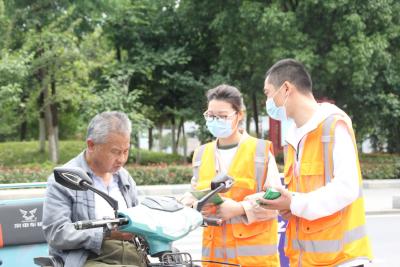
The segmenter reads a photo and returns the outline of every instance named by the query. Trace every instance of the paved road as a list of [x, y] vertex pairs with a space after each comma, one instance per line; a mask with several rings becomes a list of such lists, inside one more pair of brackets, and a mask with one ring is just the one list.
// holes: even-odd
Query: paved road
[[[374, 256], [374, 262], [365, 267], [400, 267], [400, 214], [389, 214], [387, 215], [367, 215], [367, 228], [372, 244]], [[201, 253], [201, 239], [202, 229], [199, 228], [179, 241], [175, 242], [175, 247], [182, 251], [189, 251], [192, 255], [193, 259], [200, 259]]]
[[367, 223], [368, 231], [372, 244], [374, 256], [374, 260], [372, 264], [366, 265], [369, 267], [400, 267], [400, 214], [389, 214], [387, 215], [373, 215], [367, 216]]

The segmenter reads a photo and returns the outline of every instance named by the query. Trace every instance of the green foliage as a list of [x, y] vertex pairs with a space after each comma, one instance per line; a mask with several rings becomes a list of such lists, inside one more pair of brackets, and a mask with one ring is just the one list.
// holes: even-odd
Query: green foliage
[[[48, 161], [47, 151], [41, 154], [38, 150], [39, 143], [35, 141], [27, 142], [12, 142], [0, 143], [0, 183], [12, 183], [33, 182], [46, 181], [47, 177], [56, 165]], [[158, 152], [143, 150], [132, 149], [130, 153], [128, 168], [142, 184], [157, 184], [157, 180], [161, 183], [182, 183], [188, 180], [188, 173], [192, 171], [190, 166], [183, 166], [173, 165], [182, 163], [184, 160], [182, 156]], [[77, 155], [86, 147], [85, 142], [81, 141], [60, 141], [60, 164], [64, 164]], [[137, 161], [137, 156], [140, 156], [140, 163], [147, 166], [131, 165]]]
[[148, 166], [128, 165], [127, 168], [129, 172], [138, 185], [152, 185], [175, 184], [185, 184], [190, 183], [192, 176], [192, 169], [190, 165], [154, 165]]
[[[39, 143], [31, 141], [32, 142], [14, 142], [0, 143], [0, 183], [13, 183], [36, 182], [45, 181], [55, 165], [47, 160], [47, 156], [37, 152]], [[190, 165], [176, 165], [183, 160], [181, 156], [155, 152], [140, 150], [141, 161], [142, 165], [133, 164], [136, 160], [138, 150], [134, 149], [130, 152], [129, 163], [126, 167], [134, 178], [138, 185], [163, 184], [170, 184], [189, 183], [192, 176], [192, 169]], [[360, 158], [362, 174], [364, 179], [396, 179], [400, 178], [400, 155], [396, 154], [362, 154]], [[61, 162], [65, 163], [74, 157], [84, 149], [85, 145], [84, 141], [60, 141], [61, 158]]]
[[29, 68], [28, 64], [32, 56], [23, 52], [12, 55], [5, 51], [2, 51], [1, 55], [2, 59], [0, 62], [0, 111], [1, 109], [0, 118], [0, 140], [14, 135], [18, 127], [25, 117], [26, 115], [26, 104], [20, 101], [24, 96], [23, 88], [26, 86]]
[[[152, 185], [175, 184], [186, 184], [191, 182], [192, 172], [191, 166], [187, 165], [159, 165], [144, 166], [129, 164], [125, 166], [138, 185]], [[42, 182], [47, 181], [47, 177], [51, 174], [53, 167], [51, 163], [46, 164], [33, 164], [18, 168], [8, 168], [0, 167], [0, 183], [19, 183]]]
[[[146, 128], [192, 120], [202, 124], [201, 112], [205, 109], [205, 91], [221, 83], [228, 83], [238, 87], [243, 93], [249, 118], [265, 113], [265, 98], [262, 89], [265, 72], [277, 59], [292, 57], [302, 61], [312, 73], [315, 96], [331, 98], [352, 117], [358, 142], [370, 136], [376, 143], [377, 150], [387, 148], [389, 152], [400, 152], [400, 74], [400, 2], [393, 0], [337, 1], [315, 0], [293, 1], [250, 1], [176, 0], [156, 1], [103, 0], [95, 1], [45, 0], [0, 0], [0, 110], [0, 140], [15, 140], [19, 137], [36, 138], [38, 131], [38, 120], [44, 106], [52, 104], [57, 107], [61, 138], [70, 138], [80, 135], [91, 117], [98, 112], [115, 109], [127, 112], [133, 123], [135, 133]], [[55, 91], [42, 106], [37, 104], [43, 87], [55, 85]], [[199, 133], [200, 139], [205, 140], [210, 137], [201, 126]], [[20, 134], [20, 129], [26, 129], [26, 135]]]
[[362, 175], [364, 179], [400, 179], [400, 155], [392, 154], [365, 154], [360, 157]]
[[[47, 151], [44, 153], [39, 153], [39, 143], [36, 141], [28, 141], [24, 142], [10, 142], [0, 143], [0, 166], [10, 167], [14, 167], [23, 166], [31, 164], [49, 164], [47, 161], [48, 158]], [[65, 163], [74, 157], [84, 149], [86, 145], [83, 141], [61, 141], [60, 144], [60, 162]]]
[[131, 149], [131, 150], [128, 162], [133, 163], [139, 163], [142, 165], [147, 165], [163, 163], [167, 164], [171, 164], [182, 163], [185, 161], [183, 157], [177, 154], [169, 154], [161, 152], [157, 152], [145, 150]]

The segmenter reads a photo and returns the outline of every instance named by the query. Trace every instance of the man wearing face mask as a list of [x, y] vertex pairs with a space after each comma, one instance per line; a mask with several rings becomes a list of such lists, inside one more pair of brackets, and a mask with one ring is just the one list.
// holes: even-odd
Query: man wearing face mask
[[326, 103], [318, 104], [312, 95], [312, 82], [309, 74], [301, 63], [292, 59], [284, 59], [274, 64], [267, 72], [264, 87], [264, 92], [267, 97], [267, 111], [272, 114], [279, 114], [280, 118], [289, 118], [294, 120], [295, 124], [289, 131], [286, 140], [288, 144], [288, 153], [285, 165], [285, 180], [288, 190], [278, 188], [281, 194], [280, 198], [273, 200], [260, 199], [266, 209], [277, 209], [289, 222], [286, 233], [286, 242], [285, 253], [289, 258], [291, 266], [336, 266], [345, 267], [362, 266], [372, 260], [372, 253], [365, 227], [365, 217], [364, 202], [362, 194], [362, 181], [355, 139], [351, 121], [347, 114], [334, 105]]

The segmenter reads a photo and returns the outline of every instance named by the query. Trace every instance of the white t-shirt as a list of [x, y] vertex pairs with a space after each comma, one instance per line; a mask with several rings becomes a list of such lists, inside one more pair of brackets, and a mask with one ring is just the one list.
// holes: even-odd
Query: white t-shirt
[[[114, 199], [118, 201], [119, 209], [126, 209], [127, 205], [118, 185], [118, 181], [119, 177], [114, 175], [113, 176], [108, 186], [104, 185], [103, 179], [95, 175], [92, 176], [95, 188], [104, 192]], [[104, 198], [97, 194], [95, 194], [95, 215], [96, 219], [102, 219], [106, 217], [111, 218], [115, 218], [114, 212], [112, 208]]]

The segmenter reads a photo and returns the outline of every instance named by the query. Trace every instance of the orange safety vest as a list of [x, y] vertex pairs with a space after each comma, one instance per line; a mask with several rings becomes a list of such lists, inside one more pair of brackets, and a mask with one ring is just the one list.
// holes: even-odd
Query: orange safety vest
[[[291, 266], [336, 266], [357, 259], [372, 259], [372, 253], [365, 227], [365, 219], [364, 200], [362, 194], [362, 178], [357, 154], [357, 165], [359, 181], [359, 196], [355, 201], [343, 209], [331, 215], [311, 221], [292, 215], [286, 230], [285, 253], [289, 258]], [[287, 161], [285, 165], [285, 182], [289, 191], [307, 193], [324, 186], [334, 179], [332, 170], [333, 166], [332, 158], [333, 140], [336, 123], [340, 120], [345, 122], [352, 137], [355, 149], [357, 151], [353, 129], [340, 115], [331, 115], [314, 130], [306, 135], [299, 168], [299, 177], [295, 177], [294, 170], [295, 149], [289, 144], [288, 148]]]
[[[277, 230], [277, 219], [267, 221], [255, 222], [249, 225], [243, 223], [241, 216], [237, 216], [227, 221], [221, 226], [209, 226], [203, 230], [203, 240], [202, 259], [240, 264], [242, 267], [275, 266], [280, 266], [277, 248], [278, 237]], [[230, 198], [236, 201], [241, 201], [248, 195], [262, 191], [265, 180], [268, 163], [268, 155], [272, 148], [271, 143], [268, 141], [249, 137], [241, 142], [229, 168], [228, 174], [235, 179], [234, 185], [228, 192], [221, 194], [224, 197]], [[197, 179], [197, 190], [210, 188], [210, 184], [212, 180], [216, 175], [216, 164], [215, 157], [216, 141], [200, 146], [196, 151], [193, 158], [193, 166], [194, 178]], [[221, 264], [203, 263], [203, 266], [208, 267], [221, 266]]]

